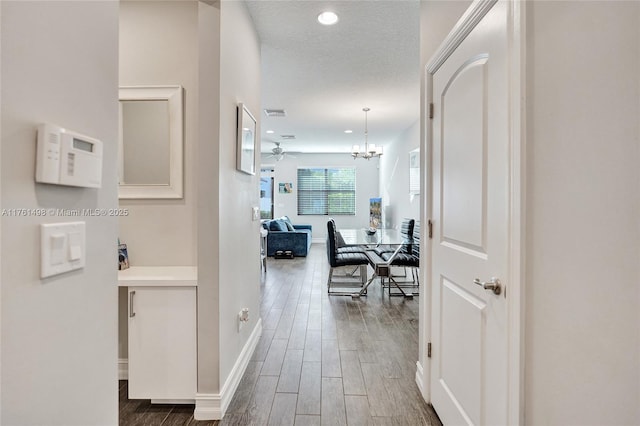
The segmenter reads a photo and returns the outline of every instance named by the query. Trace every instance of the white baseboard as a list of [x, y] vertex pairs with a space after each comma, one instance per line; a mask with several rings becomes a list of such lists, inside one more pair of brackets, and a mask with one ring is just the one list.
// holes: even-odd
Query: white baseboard
[[128, 380], [128, 359], [125, 359], [121, 358], [119, 359], [118, 360], [118, 379], [121, 380]]
[[417, 368], [415, 378], [416, 383], [420, 391], [420, 392], [424, 399], [427, 399], [425, 398], [426, 392], [425, 394], [424, 379], [423, 381], [424, 376], [424, 372], [422, 364], [418, 361], [416, 364]]
[[196, 393], [195, 400], [194, 420], [221, 420], [224, 414], [221, 405], [221, 398], [220, 394], [214, 394]]
[[312, 238], [312, 244], [325, 244], [326, 242], [327, 241], [323, 238]]
[[249, 363], [262, 333], [262, 319], [259, 318], [250, 336], [240, 354], [221, 390], [222, 406], [222, 411], [224, 415], [230, 403]]
[[196, 393], [195, 401], [196, 403], [194, 414], [194, 420], [220, 420], [224, 415], [232, 399], [254, 351], [262, 332], [262, 320], [259, 318], [257, 323], [249, 338], [241, 352], [232, 370], [224, 384], [219, 394], [214, 394]]

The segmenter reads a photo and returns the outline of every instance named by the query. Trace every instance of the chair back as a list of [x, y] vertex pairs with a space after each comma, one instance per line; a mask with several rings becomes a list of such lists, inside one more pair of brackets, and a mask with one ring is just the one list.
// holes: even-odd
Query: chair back
[[415, 224], [415, 220], [413, 219], [405, 218], [401, 224], [400, 233], [402, 237], [402, 241], [404, 245], [402, 249], [403, 252], [410, 254], [413, 252], [413, 236]]
[[403, 237], [403, 239], [407, 241], [412, 239], [413, 237], [414, 228], [415, 224], [415, 220], [413, 219], [409, 219], [405, 218], [401, 224], [400, 232]]
[[337, 266], [336, 259], [336, 227], [335, 223], [333, 219], [329, 219], [327, 223], [327, 235], [326, 244], [327, 256], [329, 264], [333, 267]]

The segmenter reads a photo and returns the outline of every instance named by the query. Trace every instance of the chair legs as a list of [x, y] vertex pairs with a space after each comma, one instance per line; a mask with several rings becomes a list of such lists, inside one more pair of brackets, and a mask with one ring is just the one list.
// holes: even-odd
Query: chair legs
[[[419, 275], [418, 268], [410, 267], [411, 271], [411, 276], [412, 280], [404, 281], [397, 281], [394, 275], [388, 276], [389, 280], [385, 285], [385, 281], [381, 281], [382, 289], [383, 292], [385, 287], [387, 288], [389, 296], [401, 296], [411, 298], [416, 295], [419, 295]], [[398, 289], [400, 293], [396, 292], [392, 292], [392, 286]], [[411, 289], [416, 291], [405, 292], [404, 288], [405, 289]]]
[[[341, 275], [334, 274], [334, 267], [330, 267], [327, 285], [327, 292], [331, 295], [351, 295], [354, 291], [332, 291], [332, 288], [338, 288], [347, 289], [351, 288], [358, 289], [362, 288], [365, 284], [367, 280], [367, 265], [354, 265], [354, 269]], [[345, 280], [335, 280], [335, 278], [345, 278]]]

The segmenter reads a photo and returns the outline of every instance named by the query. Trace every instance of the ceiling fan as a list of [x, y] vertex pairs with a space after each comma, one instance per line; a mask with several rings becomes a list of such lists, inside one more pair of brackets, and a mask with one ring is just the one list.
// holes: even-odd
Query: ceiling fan
[[276, 162], [281, 160], [287, 155], [293, 158], [295, 158], [295, 157], [285, 152], [283, 148], [280, 145], [281, 142], [272, 142], [276, 145], [272, 150], [272, 154], [267, 157], [268, 158], [275, 158]]

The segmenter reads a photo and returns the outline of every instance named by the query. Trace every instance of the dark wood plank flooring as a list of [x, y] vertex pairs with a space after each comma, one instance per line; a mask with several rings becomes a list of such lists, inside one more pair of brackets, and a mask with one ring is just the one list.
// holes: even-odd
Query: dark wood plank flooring
[[301, 425], [441, 425], [432, 408], [424, 402], [415, 383], [416, 362], [418, 355], [418, 299], [408, 300], [383, 294], [378, 283], [372, 284], [368, 296], [357, 300], [342, 296], [328, 296], [326, 290], [328, 267], [324, 245], [314, 245], [308, 257], [289, 260], [268, 259], [268, 272], [263, 275], [261, 309], [263, 333], [245, 373], [223, 420], [219, 421], [195, 421], [193, 415], [194, 405], [153, 405], [148, 401], [127, 399], [127, 381], [120, 381], [120, 426]]

